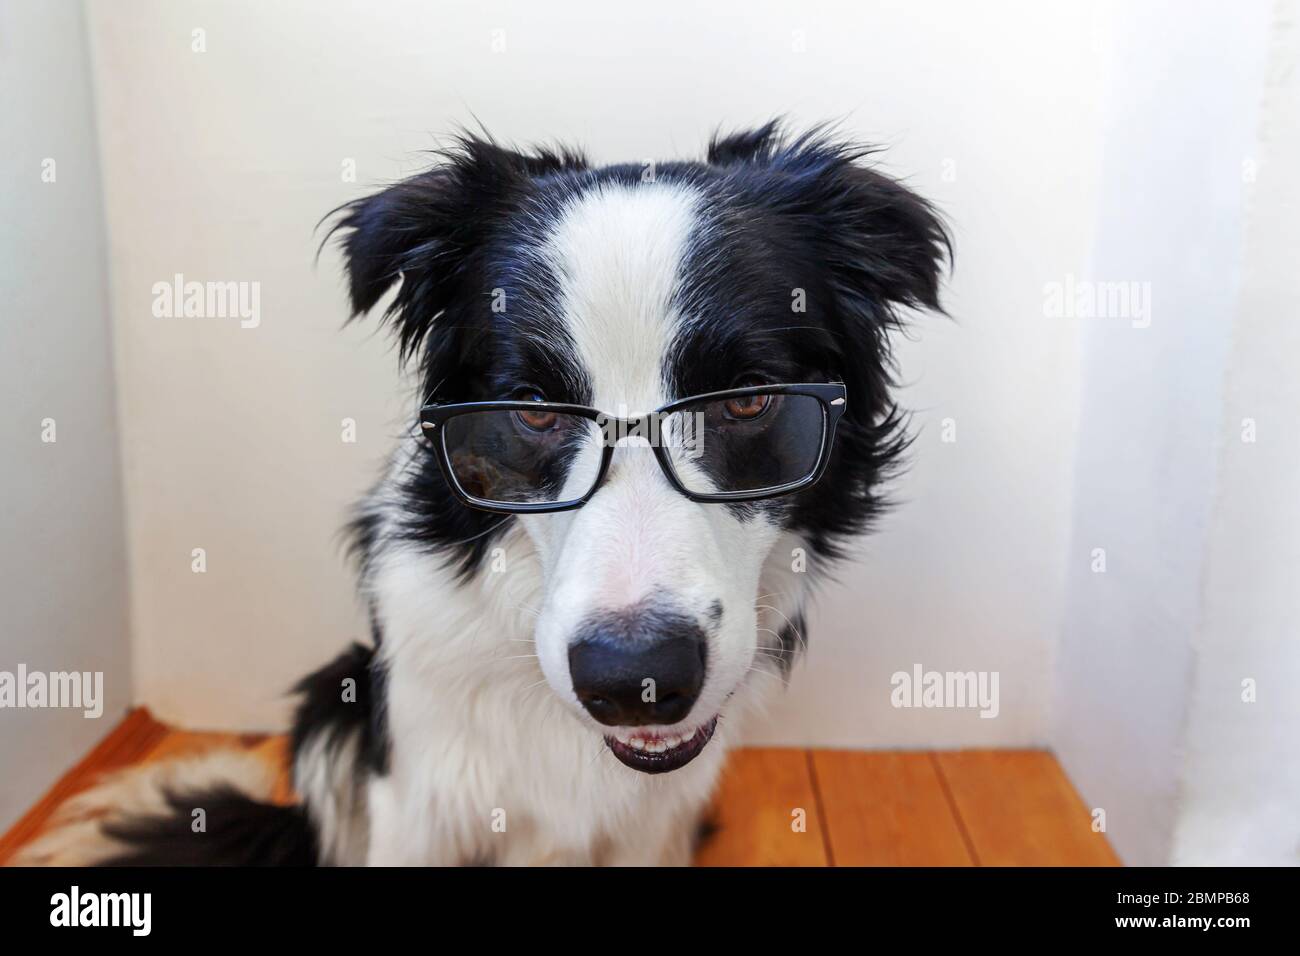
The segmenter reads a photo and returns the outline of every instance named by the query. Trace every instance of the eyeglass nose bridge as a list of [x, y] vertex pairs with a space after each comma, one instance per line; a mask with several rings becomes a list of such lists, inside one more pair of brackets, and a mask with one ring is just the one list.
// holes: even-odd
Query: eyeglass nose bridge
[[638, 416], [628, 417], [619, 417], [600, 411], [594, 420], [602, 433], [602, 444], [608, 448], [616, 448], [623, 439], [634, 438], [643, 438], [651, 448], [659, 447], [664, 423], [667, 417], [666, 413], [655, 411]]
[[[671, 487], [690, 501], [702, 501], [704, 497], [689, 490], [677, 473], [673, 459], [694, 460], [702, 456], [703, 413], [691, 413], [697, 421], [682, 425], [674, 436], [665, 435], [666, 423], [671, 419], [682, 416], [682, 411], [655, 410], [639, 416], [621, 417], [600, 412], [595, 420], [602, 433], [602, 460], [598, 475], [590, 491], [581, 499], [585, 504], [605, 485], [616, 459], [632, 450], [651, 453], [658, 466], [658, 470]], [[628, 444], [624, 439], [640, 438], [642, 443]]]

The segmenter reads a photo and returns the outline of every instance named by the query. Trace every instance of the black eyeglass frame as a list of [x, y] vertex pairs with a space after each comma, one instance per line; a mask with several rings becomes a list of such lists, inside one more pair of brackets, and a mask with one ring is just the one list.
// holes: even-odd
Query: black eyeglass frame
[[[463, 504], [474, 509], [503, 514], [529, 514], [552, 513], [577, 509], [587, 503], [601, 487], [608, 473], [618, 443], [608, 441], [608, 427], [615, 426], [615, 435], [644, 434], [643, 429], [653, 424], [656, 435], [664, 417], [696, 404], [757, 395], [798, 395], [816, 398], [823, 409], [823, 434], [816, 465], [805, 478], [766, 490], [702, 493], [688, 490], [676, 473], [664, 442], [651, 442], [656, 459], [669, 483], [689, 500], [704, 503], [732, 503], [756, 501], [787, 495], [814, 485], [824, 474], [829, 462], [837, 425], [847, 407], [847, 392], [843, 383], [807, 383], [755, 386], [713, 392], [681, 399], [638, 417], [621, 419], [588, 406], [542, 401], [490, 401], [425, 405], [420, 413], [422, 431], [432, 442], [441, 471], [450, 489]], [[441, 426], [454, 417], [482, 411], [547, 411], [595, 421], [605, 436], [599, 470], [589, 490], [581, 497], [559, 502], [497, 502], [478, 498], [463, 490], [455, 476]]]

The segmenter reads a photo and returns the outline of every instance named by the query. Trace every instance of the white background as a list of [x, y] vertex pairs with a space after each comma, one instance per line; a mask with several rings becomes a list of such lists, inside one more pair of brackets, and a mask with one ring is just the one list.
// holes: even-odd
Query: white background
[[[137, 692], [162, 718], [200, 726], [277, 727], [287, 713], [283, 690], [293, 678], [363, 630], [336, 536], [346, 509], [372, 478], [411, 407], [386, 340], [367, 322], [339, 331], [346, 310], [334, 251], [313, 268], [316, 222], [332, 206], [427, 163], [421, 152], [475, 117], [502, 139], [575, 141], [605, 162], [700, 155], [710, 131], [787, 114], [793, 127], [840, 119], [847, 135], [888, 145], [887, 165], [943, 208], [956, 229], [957, 269], [945, 298], [953, 318], [921, 317], [901, 349], [904, 404], [917, 411], [913, 469], [896, 491], [903, 505], [824, 598], [810, 626], [811, 652], [763, 740], [844, 745], [1020, 744], [1045, 742], [1051, 642], [1059, 629], [1078, 400], [1079, 328], [1043, 317], [1043, 282], [1087, 271], [1096, 205], [1099, 88], [1091, 16], [1080, 7], [1012, 3], [992, 14], [969, 5], [670, 5], [662, 10], [604, 3], [528, 4], [161, 4], [91, 4], [109, 222], [132, 558]], [[918, 662], [929, 668], [1000, 670], [1002, 707], [997, 721], [957, 711], [896, 711], [888, 705], [889, 674]], [[260, 281], [263, 319], [256, 330], [221, 321], [154, 318], [151, 287], [180, 271], [189, 279]], [[955, 418], [958, 442], [940, 443], [938, 422]], [[192, 548], [206, 548], [208, 573], [191, 574]], [[342, 418], [358, 421], [358, 443], [340, 442]], [[205, 29], [207, 53], [191, 52], [191, 29]], [[342, 182], [344, 160], [355, 159], [358, 183]]]
[[128, 624], [128, 584], [113, 376], [100, 173], [87, 46], [80, 4], [4, 4], [0, 9], [0, 197], [0, 396], [0, 670], [103, 672], [103, 717], [86, 720], [80, 711], [0, 710], [0, 832], [32, 804], [61, 773], [105, 735], [131, 702], [131, 658]]
[[[337, 532], [414, 407], [386, 339], [368, 321], [347, 327], [338, 259], [332, 248], [315, 265], [316, 223], [330, 208], [422, 167], [425, 151], [477, 121], [507, 142], [573, 142], [604, 162], [699, 156], [709, 133], [785, 115], [793, 128], [833, 119], [851, 137], [888, 146], [882, 163], [943, 209], [956, 235], [956, 267], [944, 294], [951, 319], [920, 315], [899, 347], [902, 404], [915, 411], [911, 470], [894, 487], [900, 506], [826, 589], [810, 622], [810, 652], [756, 741], [853, 747], [1054, 746], [1090, 807], [1107, 808], [1112, 840], [1128, 862], [1267, 858], [1294, 863], [1300, 788], [1292, 745], [1300, 720], [1275, 683], [1252, 710], [1239, 702], [1242, 677], [1297, 675], [1296, 520], [1296, 196], [1279, 171], [1300, 167], [1294, 2], [1198, 3], [661, 3], [87, 2], [91, 82], [79, 94], [97, 121], [106, 231], [93, 251], [60, 250], [61, 277], [95, 302], [104, 276], [81, 264], [103, 253], [109, 280], [127, 542], [134, 698], [164, 720], [193, 728], [281, 729], [288, 715], [287, 686], [365, 630]], [[889, 676], [918, 662], [928, 669], [999, 671], [1000, 715], [890, 707]], [[243, 330], [236, 319], [156, 319], [151, 288], [179, 272], [188, 280], [260, 282], [262, 325]], [[1150, 283], [1152, 322], [1049, 316], [1044, 287], [1067, 279]], [[58, 47], [21, 49], [28, 70], [56, 70], [83, 42], [74, 36]], [[19, 157], [26, 177], [53, 148], [50, 133], [33, 127]], [[58, 89], [35, 89], [53, 111], [76, 118]], [[1260, 422], [1256, 445], [1239, 441], [1243, 416]], [[192, 549], [206, 549], [207, 573], [191, 573]], [[61, 150], [84, 156], [93, 147], [84, 134]], [[357, 421], [357, 443], [340, 440], [342, 419]], [[1092, 572], [1095, 548], [1107, 549], [1107, 573]]]

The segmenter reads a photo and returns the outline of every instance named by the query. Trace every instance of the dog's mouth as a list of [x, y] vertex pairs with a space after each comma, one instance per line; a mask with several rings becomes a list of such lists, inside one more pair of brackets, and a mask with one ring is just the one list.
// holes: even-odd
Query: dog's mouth
[[713, 735], [717, 721], [717, 715], [710, 720], [696, 728], [692, 733], [676, 735], [646, 730], [620, 731], [605, 738], [606, 744], [617, 759], [628, 767], [646, 773], [654, 774], [670, 772], [686, 765], [702, 751]]

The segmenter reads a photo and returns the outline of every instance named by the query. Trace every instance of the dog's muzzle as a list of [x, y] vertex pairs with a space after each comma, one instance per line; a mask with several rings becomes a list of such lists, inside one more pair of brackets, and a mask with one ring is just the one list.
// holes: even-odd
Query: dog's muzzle
[[683, 726], [703, 689], [707, 668], [707, 639], [702, 627], [684, 615], [640, 607], [599, 616], [584, 626], [577, 641], [569, 648], [568, 661], [574, 694], [589, 714], [598, 722], [615, 730], [605, 738], [611, 750], [627, 767], [656, 774], [684, 766], [700, 752], [713, 734], [716, 718]]

